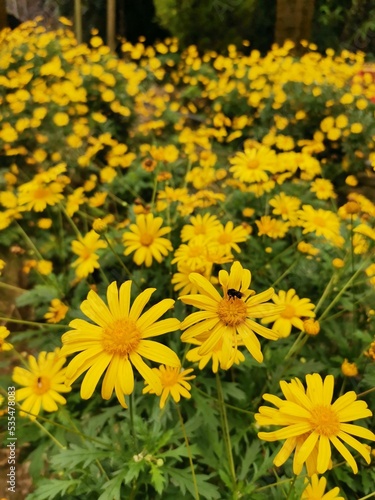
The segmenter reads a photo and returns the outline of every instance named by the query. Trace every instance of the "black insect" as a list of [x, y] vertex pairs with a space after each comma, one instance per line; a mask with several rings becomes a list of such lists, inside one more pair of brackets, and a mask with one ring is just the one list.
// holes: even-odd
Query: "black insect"
[[241, 299], [244, 295], [243, 293], [237, 290], [230, 288], [232, 289], [228, 289], [227, 293], [229, 298], [237, 298]]

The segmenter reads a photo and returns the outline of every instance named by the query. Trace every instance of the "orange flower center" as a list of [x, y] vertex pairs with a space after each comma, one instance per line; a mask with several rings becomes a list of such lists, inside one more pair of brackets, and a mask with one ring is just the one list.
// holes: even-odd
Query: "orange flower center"
[[322, 227], [326, 227], [326, 222], [324, 218], [320, 216], [315, 216], [313, 221], [316, 226]]
[[146, 233], [145, 233], [141, 235], [140, 240], [141, 245], [145, 246], [149, 246], [153, 243], [154, 239], [153, 235]]
[[221, 244], [225, 244], [230, 243], [232, 242], [232, 238], [231, 234], [227, 233], [222, 233], [218, 238], [218, 242]]
[[314, 431], [321, 435], [328, 437], [337, 435], [340, 430], [340, 422], [338, 418], [337, 413], [333, 410], [331, 406], [320, 405], [316, 405], [311, 411], [311, 415], [310, 422]]
[[38, 376], [36, 380], [35, 379], [34, 389], [34, 393], [41, 395], [47, 392], [50, 388], [50, 380], [48, 377], [42, 376]]
[[93, 252], [92, 250], [86, 247], [83, 247], [80, 256], [82, 260], [87, 260], [91, 259]]
[[196, 246], [194, 247], [190, 247], [189, 250], [189, 257], [192, 258], [199, 257], [203, 255], [205, 250], [203, 246]]
[[161, 373], [161, 382], [163, 387], [170, 387], [176, 385], [179, 381], [180, 375], [179, 368], [169, 368], [162, 372]]
[[286, 304], [285, 306], [285, 310], [280, 314], [281, 316], [282, 317], [286, 319], [290, 319], [296, 316], [295, 310], [294, 306], [290, 305], [291, 304]]
[[248, 160], [247, 164], [247, 168], [250, 169], [256, 170], [259, 166], [259, 161], [255, 159], [250, 159], [252, 160]]
[[36, 189], [33, 194], [35, 200], [40, 200], [44, 199], [50, 195], [50, 190], [46, 188], [40, 187]]
[[218, 315], [224, 324], [230, 326], [236, 326], [245, 322], [247, 317], [247, 308], [245, 303], [240, 299], [236, 297], [229, 297], [221, 300], [218, 307]]
[[119, 319], [114, 321], [111, 325], [104, 329], [103, 333], [102, 344], [105, 351], [110, 354], [118, 354], [122, 356], [126, 356], [136, 350], [141, 340], [141, 334], [134, 321], [127, 319]]

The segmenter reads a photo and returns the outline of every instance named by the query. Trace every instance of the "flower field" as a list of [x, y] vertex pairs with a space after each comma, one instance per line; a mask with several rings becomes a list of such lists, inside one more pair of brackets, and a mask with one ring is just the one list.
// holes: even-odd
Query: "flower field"
[[194, 45], [182, 50], [173, 38], [146, 47], [142, 38], [135, 46], [124, 40], [120, 56], [111, 53], [94, 29], [89, 45], [77, 44], [67, 19], [61, 17], [61, 29], [47, 32], [36, 20], [0, 34], [0, 266], [1, 270], [0, 393], [3, 447], [17, 433], [17, 468], [30, 478], [26, 499], [229, 499], [348, 500], [369, 498], [374, 495], [375, 327], [375, 79], [362, 53], [319, 53], [313, 44], [275, 46], [264, 57], [244, 40], [242, 53], [230, 45], [226, 54], [200, 53]]

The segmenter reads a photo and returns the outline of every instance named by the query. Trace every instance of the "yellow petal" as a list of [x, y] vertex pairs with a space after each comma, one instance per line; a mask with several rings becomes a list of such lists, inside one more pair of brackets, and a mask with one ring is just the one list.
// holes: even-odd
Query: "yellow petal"
[[83, 379], [80, 392], [82, 399], [89, 399], [92, 395], [100, 378], [110, 362], [113, 356], [106, 353], [102, 353], [101, 355], [96, 358], [95, 362], [88, 371]]
[[169, 366], [174, 366], [179, 367], [181, 364], [179, 359], [177, 355], [173, 350], [166, 346], [158, 342], [153, 341], [149, 340], [141, 340], [137, 348], [137, 353], [145, 358], [155, 362]]

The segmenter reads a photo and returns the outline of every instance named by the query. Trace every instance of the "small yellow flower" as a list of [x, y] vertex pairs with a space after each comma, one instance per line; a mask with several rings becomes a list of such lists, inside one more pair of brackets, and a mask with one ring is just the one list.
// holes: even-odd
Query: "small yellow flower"
[[[193, 369], [182, 370], [180, 367], [172, 367], [164, 365], [160, 365], [159, 368], [153, 368], [154, 373], [159, 377], [162, 389], [160, 396], [160, 409], [164, 408], [167, 398], [171, 395], [174, 401], [178, 403], [182, 396], [188, 399], [191, 398], [190, 392], [191, 386], [187, 381], [195, 378], [195, 375], [191, 375]], [[151, 385], [147, 385], [146, 381], [146, 386], [143, 390], [143, 394], [149, 393], [151, 394], [155, 394], [155, 392]]]
[[338, 269], [343, 268], [345, 264], [344, 260], [340, 258], [334, 258], [332, 261], [333, 268], [334, 267]]
[[92, 224], [92, 227], [95, 232], [99, 234], [104, 233], [106, 232], [108, 227], [107, 223], [100, 218], [98, 218], [94, 220]]
[[168, 253], [173, 250], [171, 243], [168, 239], [163, 237], [171, 231], [170, 226], [162, 227], [163, 221], [161, 217], [155, 217], [150, 213], [146, 214], [141, 214], [136, 217], [136, 223], [129, 226], [129, 231], [123, 234], [123, 240], [125, 248], [124, 255], [128, 255], [135, 251], [133, 259], [136, 264], [140, 266], [144, 263], [146, 267], [150, 267], [154, 259], [160, 263]]
[[53, 269], [53, 265], [51, 261], [43, 260], [37, 262], [36, 270], [41, 274], [45, 276], [51, 274]]
[[62, 112], [58, 112], [53, 116], [53, 120], [56, 126], [64, 126], [68, 124], [69, 122], [69, 115], [66, 113]]
[[48, 311], [44, 316], [48, 323], [58, 323], [65, 318], [67, 312], [69, 308], [62, 302], [58, 299], [53, 299], [50, 306]]
[[356, 177], [354, 175], [350, 175], [346, 177], [345, 182], [348, 186], [354, 187], [358, 185], [358, 181]]
[[349, 377], [356, 377], [358, 374], [358, 369], [355, 363], [351, 363], [346, 359], [345, 359], [341, 366], [342, 373], [346, 376]]
[[315, 320], [311, 318], [309, 319], [304, 320], [303, 325], [303, 330], [309, 335], [313, 336], [317, 335], [320, 331], [320, 323], [316, 320]]
[[48, 218], [42, 218], [40, 219], [39, 219], [37, 224], [39, 228], [44, 229], [49, 229], [52, 225], [52, 220]]
[[302, 331], [304, 330], [303, 318], [311, 318], [315, 317], [315, 313], [313, 312], [314, 306], [308, 298], [299, 298], [294, 289], [290, 289], [286, 292], [282, 290], [277, 294], [272, 297], [273, 302], [278, 306], [284, 306], [283, 310], [279, 312], [262, 319], [262, 324], [267, 324], [273, 322], [272, 329], [274, 331], [282, 338], [288, 337], [290, 334], [293, 326]]
[[13, 381], [24, 387], [16, 390], [16, 401], [24, 401], [21, 406], [20, 416], [27, 416], [33, 421], [39, 413], [41, 408], [46, 411], [53, 412], [58, 410], [58, 404], [62, 405], [66, 404], [66, 399], [59, 393], [70, 392], [71, 388], [65, 385], [65, 376], [66, 368], [62, 368], [66, 359], [60, 355], [60, 350], [58, 348], [53, 352], [40, 352], [37, 360], [33, 355], [28, 355], [29, 369], [19, 367], [15, 367], [13, 373]]
[[8, 351], [12, 349], [13, 349], [13, 345], [5, 341], [5, 339], [9, 336], [10, 332], [5, 326], [0, 326], [0, 352]]
[[78, 278], [85, 278], [95, 270], [93, 269], [98, 269], [100, 266], [98, 262], [99, 257], [95, 252], [100, 249], [103, 249], [107, 247], [107, 243], [100, 240], [100, 236], [94, 231], [92, 230], [82, 238], [72, 241], [72, 251], [80, 257], [72, 263], [72, 267], [76, 267], [76, 274]]
[[334, 488], [325, 494], [325, 491], [327, 484], [326, 478], [322, 477], [319, 479], [315, 473], [311, 478], [310, 482], [305, 489], [302, 494], [301, 500], [345, 500], [344, 497], [337, 496], [340, 491], [338, 487]]
[[363, 130], [363, 125], [360, 123], [356, 122], [351, 125], [350, 129], [353, 134], [358, 134], [362, 132]]

